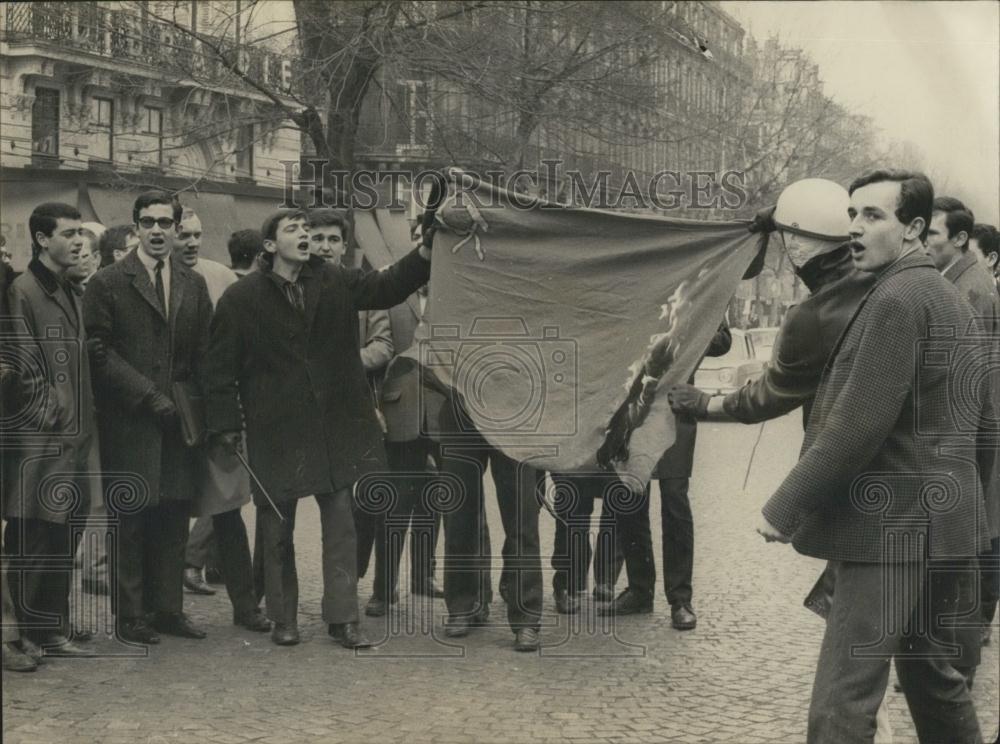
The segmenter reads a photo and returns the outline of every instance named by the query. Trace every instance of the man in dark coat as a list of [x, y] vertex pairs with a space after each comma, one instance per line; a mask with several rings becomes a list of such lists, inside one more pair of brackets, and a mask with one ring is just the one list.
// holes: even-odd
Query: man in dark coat
[[[658, 479], [661, 499], [662, 549], [665, 591], [671, 610], [671, 625], [678, 630], [695, 629], [697, 619], [692, 606], [692, 586], [694, 551], [694, 532], [689, 490], [697, 431], [697, 421], [692, 415], [682, 414], [676, 417], [676, 439], [657, 464], [652, 475]], [[656, 577], [649, 517], [650, 488], [647, 483], [641, 508], [615, 514], [617, 536], [625, 562], [629, 585], [610, 605], [600, 610], [608, 615], [652, 612]], [[729, 328], [723, 323], [718, 329], [706, 352], [706, 356], [722, 356], [730, 350], [732, 340]], [[610, 560], [599, 553], [597, 560], [607, 565]]]
[[[7, 522], [3, 543], [6, 559], [18, 562], [17, 570], [9, 571], [10, 589], [24, 650], [31, 654], [25, 641], [44, 647], [46, 656], [89, 656], [93, 653], [69, 640], [63, 631], [70, 627], [68, 598], [74, 551], [69, 519], [88, 514], [91, 497], [90, 463], [95, 442], [89, 360], [79, 300], [66, 281], [65, 271], [79, 262], [84, 240], [78, 210], [61, 202], [38, 205], [29, 219], [34, 256], [26, 271], [15, 280], [9, 290], [10, 334], [3, 342], [18, 350], [9, 357], [21, 361], [14, 380], [16, 412], [4, 419], [2, 469], [3, 515]], [[61, 558], [67, 562], [61, 567], [51, 561]]]
[[403, 301], [429, 278], [429, 249], [423, 245], [386, 270], [368, 273], [343, 268], [311, 257], [305, 213], [285, 210], [269, 217], [262, 229], [267, 264], [261, 271], [248, 275], [225, 292], [217, 306], [205, 368], [208, 429], [235, 447], [245, 415], [249, 461], [274, 504], [258, 489], [255, 493], [268, 616], [274, 621], [272, 640], [279, 645], [297, 644], [298, 586], [294, 561], [293, 530], [298, 499], [313, 495], [319, 503], [322, 529], [324, 592], [322, 610], [332, 638], [352, 649], [369, 644], [358, 628], [356, 539], [351, 510], [351, 487], [363, 474], [385, 470], [385, 447], [359, 353], [357, 310], [389, 308]]
[[[982, 493], [975, 461], [947, 455], [946, 446], [969, 439], [953, 399], [960, 354], [976, 342], [961, 338], [932, 336], [932, 327], [968, 330], [973, 313], [923, 252], [921, 243], [930, 220], [933, 189], [924, 175], [898, 171], [875, 171], [855, 181], [850, 188], [852, 255], [856, 268], [877, 274], [875, 285], [852, 317], [827, 364], [814, 401], [799, 461], [763, 508], [758, 531], [768, 541], [792, 542], [800, 553], [827, 560], [836, 585], [817, 666], [809, 717], [808, 742], [870, 742], [893, 658], [921, 741], [980, 742], [982, 737], [965, 681], [953, 668], [955, 610], [960, 598], [958, 569], [969, 566], [987, 541]], [[949, 571], [932, 570], [940, 559], [948, 560]], [[985, 407], [980, 416], [996, 415]]]
[[[971, 306], [984, 334], [989, 336], [994, 349], [1000, 344], [1000, 295], [996, 291], [996, 284], [987, 267], [970, 247], [975, 228], [973, 215], [959, 199], [945, 196], [935, 198], [931, 223], [927, 240], [928, 253], [946, 280], [951, 282]], [[1000, 591], [1000, 578], [997, 567], [1000, 557], [1000, 489], [997, 484], [996, 444], [983, 440], [978, 452], [986, 500], [987, 515], [992, 527], [990, 549], [980, 556], [980, 595], [984, 622], [982, 630], [974, 628], [965, 628], [961, 638], [967, 646], [989, 638], [989, 630]], [[976, 658], [970, 658], [966, 667], [960, 669], [970, 681], [974, 678]]]
[[[104, 342], [108, 362], [95, 374], [102, 461], [105, 472], [135, 474], [139, 479], [132, 493], [108, 492], [108, 511], [118, 516], [117, 587], [117, 615], [119, 634], [128, 641], [156, 644], [159, 632], [193, 638], [206, 636], [182, 611], [184, 558], [191, 498], [197, 490], [198, 452], [185, 446], [171, 389], [176, 382], [197, 383], [197, 369], [207, 347], [212, 308], [204, 279], [170, 256], [174, 234], [181, 217], [181, 205], [164, 192], [145, 192], [136, 199], [132, 213], [141, 245], [122, 260], [93, 275], [83, 302], [87, 332]], [[146, 614], [152, 613], [153, 627], [147, 625]]]
[[953, 284], [971, 305], [975, 314], [982, 322], [984, 332], [1000, 335], [1000, 297], [996, 290], [996, 284], [987, 267], [970, 248], [974, 225], [974, 216], [959, 199], [945, 196], [935, 198], [933, 215], [927, 239], [928, 253], [945, 278]]

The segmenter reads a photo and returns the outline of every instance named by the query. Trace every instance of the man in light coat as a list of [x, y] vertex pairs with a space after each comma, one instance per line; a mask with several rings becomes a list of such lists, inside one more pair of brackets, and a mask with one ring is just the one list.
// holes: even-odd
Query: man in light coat
[[[205, 584], [202, 572], [213, 545], [218, 558], [218, 564], [233, 610], [233, 623], [256, 632], [270, 631], [270, 624], [260, 611], [254, 592], [251, 556], [246, 528], [240, 509], [250, 502], [250, 487], [248, 475], [235, 455], [225, 453], [218, 447], [209, 447], [205, 450], [198, 491], [195, 495], [193, 513], [197, 518], [189, 535], [185, 553], [184, 586], [198, 593], [215, 594], [214, 590]], [[184, 208], [176, 233], [172, 251], [182, 264], [204, 277], [213, 308], [224, 291], [238, 280], [237, 274], [223, 264], [204, 258], [200, 254], [203, 232], [201, 220], [192, 208]]]

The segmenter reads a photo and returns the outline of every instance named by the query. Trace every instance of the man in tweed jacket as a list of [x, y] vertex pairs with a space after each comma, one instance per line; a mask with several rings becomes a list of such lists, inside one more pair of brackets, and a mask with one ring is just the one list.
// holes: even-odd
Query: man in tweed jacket
[[768, 540], [791, 541], [802, 554], [828, 560], [837, 586], [820, 652], [809, 715], [808, 742], [870, 742], [875, 731], [875, 716], [889, 676], [889, 658], [894, 658], [920, 741], [980, 742], [981, 734], [972, 703], [962, 677], [954, 671], [954, 631], [945, 618], [954, 618], [960, 572], [930, 570], [945, 558], [953, 568], [967, 565], [987, 542], [982, 493], [974, 459], [949, 456], [943, 447], [967, 441], [989, 410], [959, 411], [962, 403], [952, 392], [962, 383], [960, 359], [975, 343], [964, 336], [973, 321], [971, 310], [924, 253], [921, 244], [930, 220], [934, 189], [924, 175], [898, 171], [874, 171], [850, 185], [852, 254], [856, 268], [877, 274], [876, 282], [851, 319], [827, 363], [809, 420], [800, 460], [763, 508], [759, 532]]

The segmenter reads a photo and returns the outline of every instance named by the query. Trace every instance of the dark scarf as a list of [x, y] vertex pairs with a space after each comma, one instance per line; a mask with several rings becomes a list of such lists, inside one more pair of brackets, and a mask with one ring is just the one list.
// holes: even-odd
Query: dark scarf
[[801, 268], [795, 268], [795, 272], [812, 294], [824, 286], [838, 280], [854, 270], [849, 243], [845, 243], [834, 250], [811, 259]]

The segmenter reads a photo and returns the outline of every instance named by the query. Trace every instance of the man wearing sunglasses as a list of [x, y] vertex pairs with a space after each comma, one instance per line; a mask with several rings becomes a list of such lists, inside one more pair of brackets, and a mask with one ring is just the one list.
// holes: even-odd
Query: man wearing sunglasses
[[[158, 643], [160, 633], [200, 639], [206, 635], [182, 612], [184, 559], [191, 496], [196, 492], [197, 452], [185, 446], [171, 392], [174, 382], [195, 381], [197, 366], [207, 346], [212, 307], [205, 280], [170, 254], [183, 208], [166, 192], [145, 192], [136, 199], [132, 212], [140, 247], [93, 278], [83, 301], [87, 334], [102, 340], [107, 350], [107, 362], [94, 373], [103, 469], [108, 475], [108, 510], [118, 517], [116, 617], [121, 638], [136, 643]], [[130, 480], [115, 489], [114, 473], [129, 474]]]

